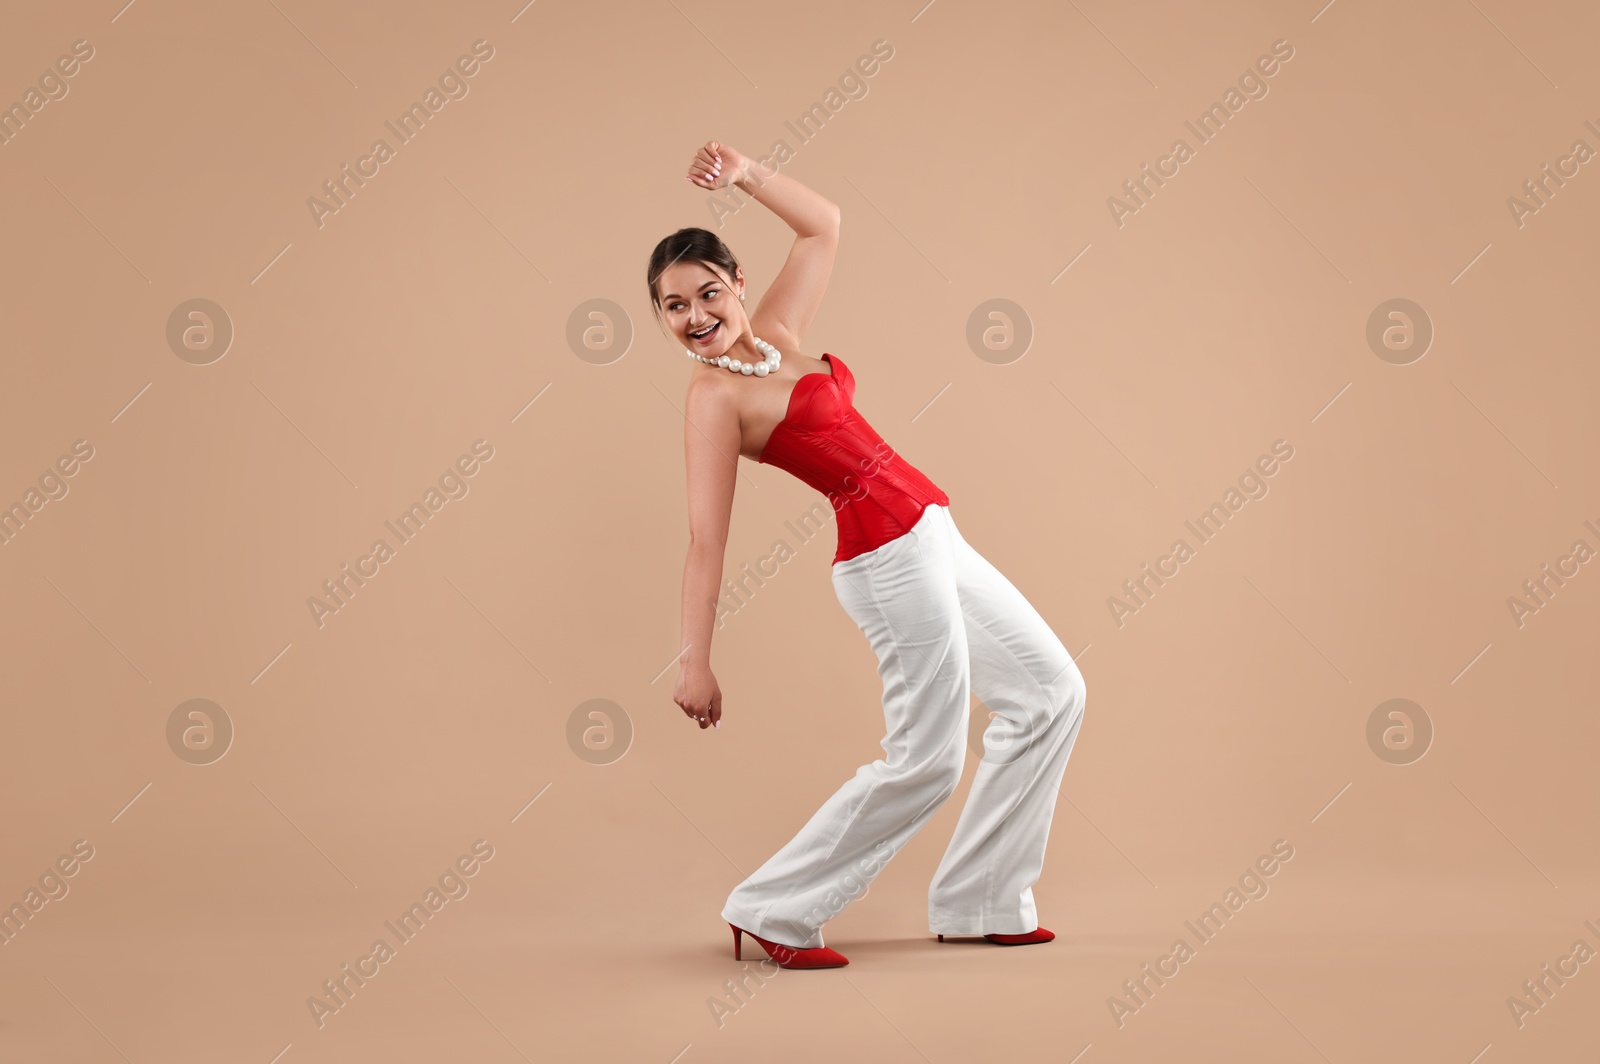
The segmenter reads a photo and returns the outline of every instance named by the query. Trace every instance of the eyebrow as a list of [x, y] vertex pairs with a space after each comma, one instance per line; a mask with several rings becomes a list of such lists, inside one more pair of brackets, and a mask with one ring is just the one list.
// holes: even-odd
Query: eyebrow
[[[715, 278], [702, 283], [696, 290], [697, 292], [702, 290], [708, 286], [712, 285], [721, 284], [720, 280]], [[675, 293], [670, 293], [662, 297], [663, 303], [675, 298], [682, 298]]]

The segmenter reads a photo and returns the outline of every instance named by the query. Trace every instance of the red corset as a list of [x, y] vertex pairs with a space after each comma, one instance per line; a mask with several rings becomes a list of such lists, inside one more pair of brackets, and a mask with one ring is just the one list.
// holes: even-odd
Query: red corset
[[909, 531], [929, 504], [949, 505], [949, 497], [918, 470], [893, 451], [853, 406], [855, 379], [844, 362], [827, 352], [821, 356], [833, 371], [808, 373], [796, 382], [784, 418], [774, 430], [757, 461], [783, 469], [827, 496], [837, 516], [838, 542], [834, 564], [884, 545]]

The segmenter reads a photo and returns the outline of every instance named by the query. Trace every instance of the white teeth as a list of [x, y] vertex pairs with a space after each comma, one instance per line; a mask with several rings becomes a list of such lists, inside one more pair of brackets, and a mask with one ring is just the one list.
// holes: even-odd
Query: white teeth
[[715, 329], [718, 323], [714, 323], [705, 329], [699, 332], [691, 333], [690, 335], [697, 338], [702, 338]]

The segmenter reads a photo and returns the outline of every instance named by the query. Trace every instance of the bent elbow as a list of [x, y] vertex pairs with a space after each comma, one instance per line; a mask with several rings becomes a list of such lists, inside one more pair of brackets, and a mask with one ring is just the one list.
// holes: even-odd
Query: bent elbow
[[837, 238], [840, 234], [842, 219], [842, 211], [838, 205], [829, 201], [827, 205], [827, 213], [823, 226], [818, 232], [810, 235], [819, 236], [829, 236]]

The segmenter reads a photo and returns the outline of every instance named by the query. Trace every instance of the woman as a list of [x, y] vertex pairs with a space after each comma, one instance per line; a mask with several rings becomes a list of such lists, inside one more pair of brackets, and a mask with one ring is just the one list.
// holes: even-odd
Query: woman
[[733, 148], [712, 141], [696, 154], [686, 178], [707, 191], [734, 184], [789, 225], [797, 235], [785, 265], [752, 314], [745, 311], [745, 274], [721, 240], [703, 229], [681, 229], [656, 245], [647, 270], [652, 304], [662, 323], [694, 360], [687, 393], [685, 437], [690, 535], [683, 586], [681, 667], [673, 700], [703, 729], [720, 726], [722, 694], [708, 662], [739, 456], [783, 468], [827, 495], [837, 514], [838, 546], [830, 574], [839, 601], [869, 639], [884, 685], [885, 757], [860, 768], [782, 849], [733, 890], [723, 910], [740, 958], [741, 934], [749, 934], [784, 968], [839, 967], [849, 961], [823, 944], [821, 926], [853, 900], [955, 789], [963, 771], [971, 692], [997, 714], [985, 732], [985, 753], [951, 840], [929, 890], [930, 931], [939, 935], [978, 935], [1005, 946], [1050, 941], [1055, 935], [1038, 925], [1032, 887], [1040, 875], [1057, 788], [1081, 724], [1085, 697], [1084, 678], [1060, 641], [1018, 590], [961, 537], [942, 490], [888, 446], [854, 408], [855, 378], [841, 358], [802, 355], [800, 346], [825, 292], [839, 240], [840, 208], [786, 175], [763, 172]]

